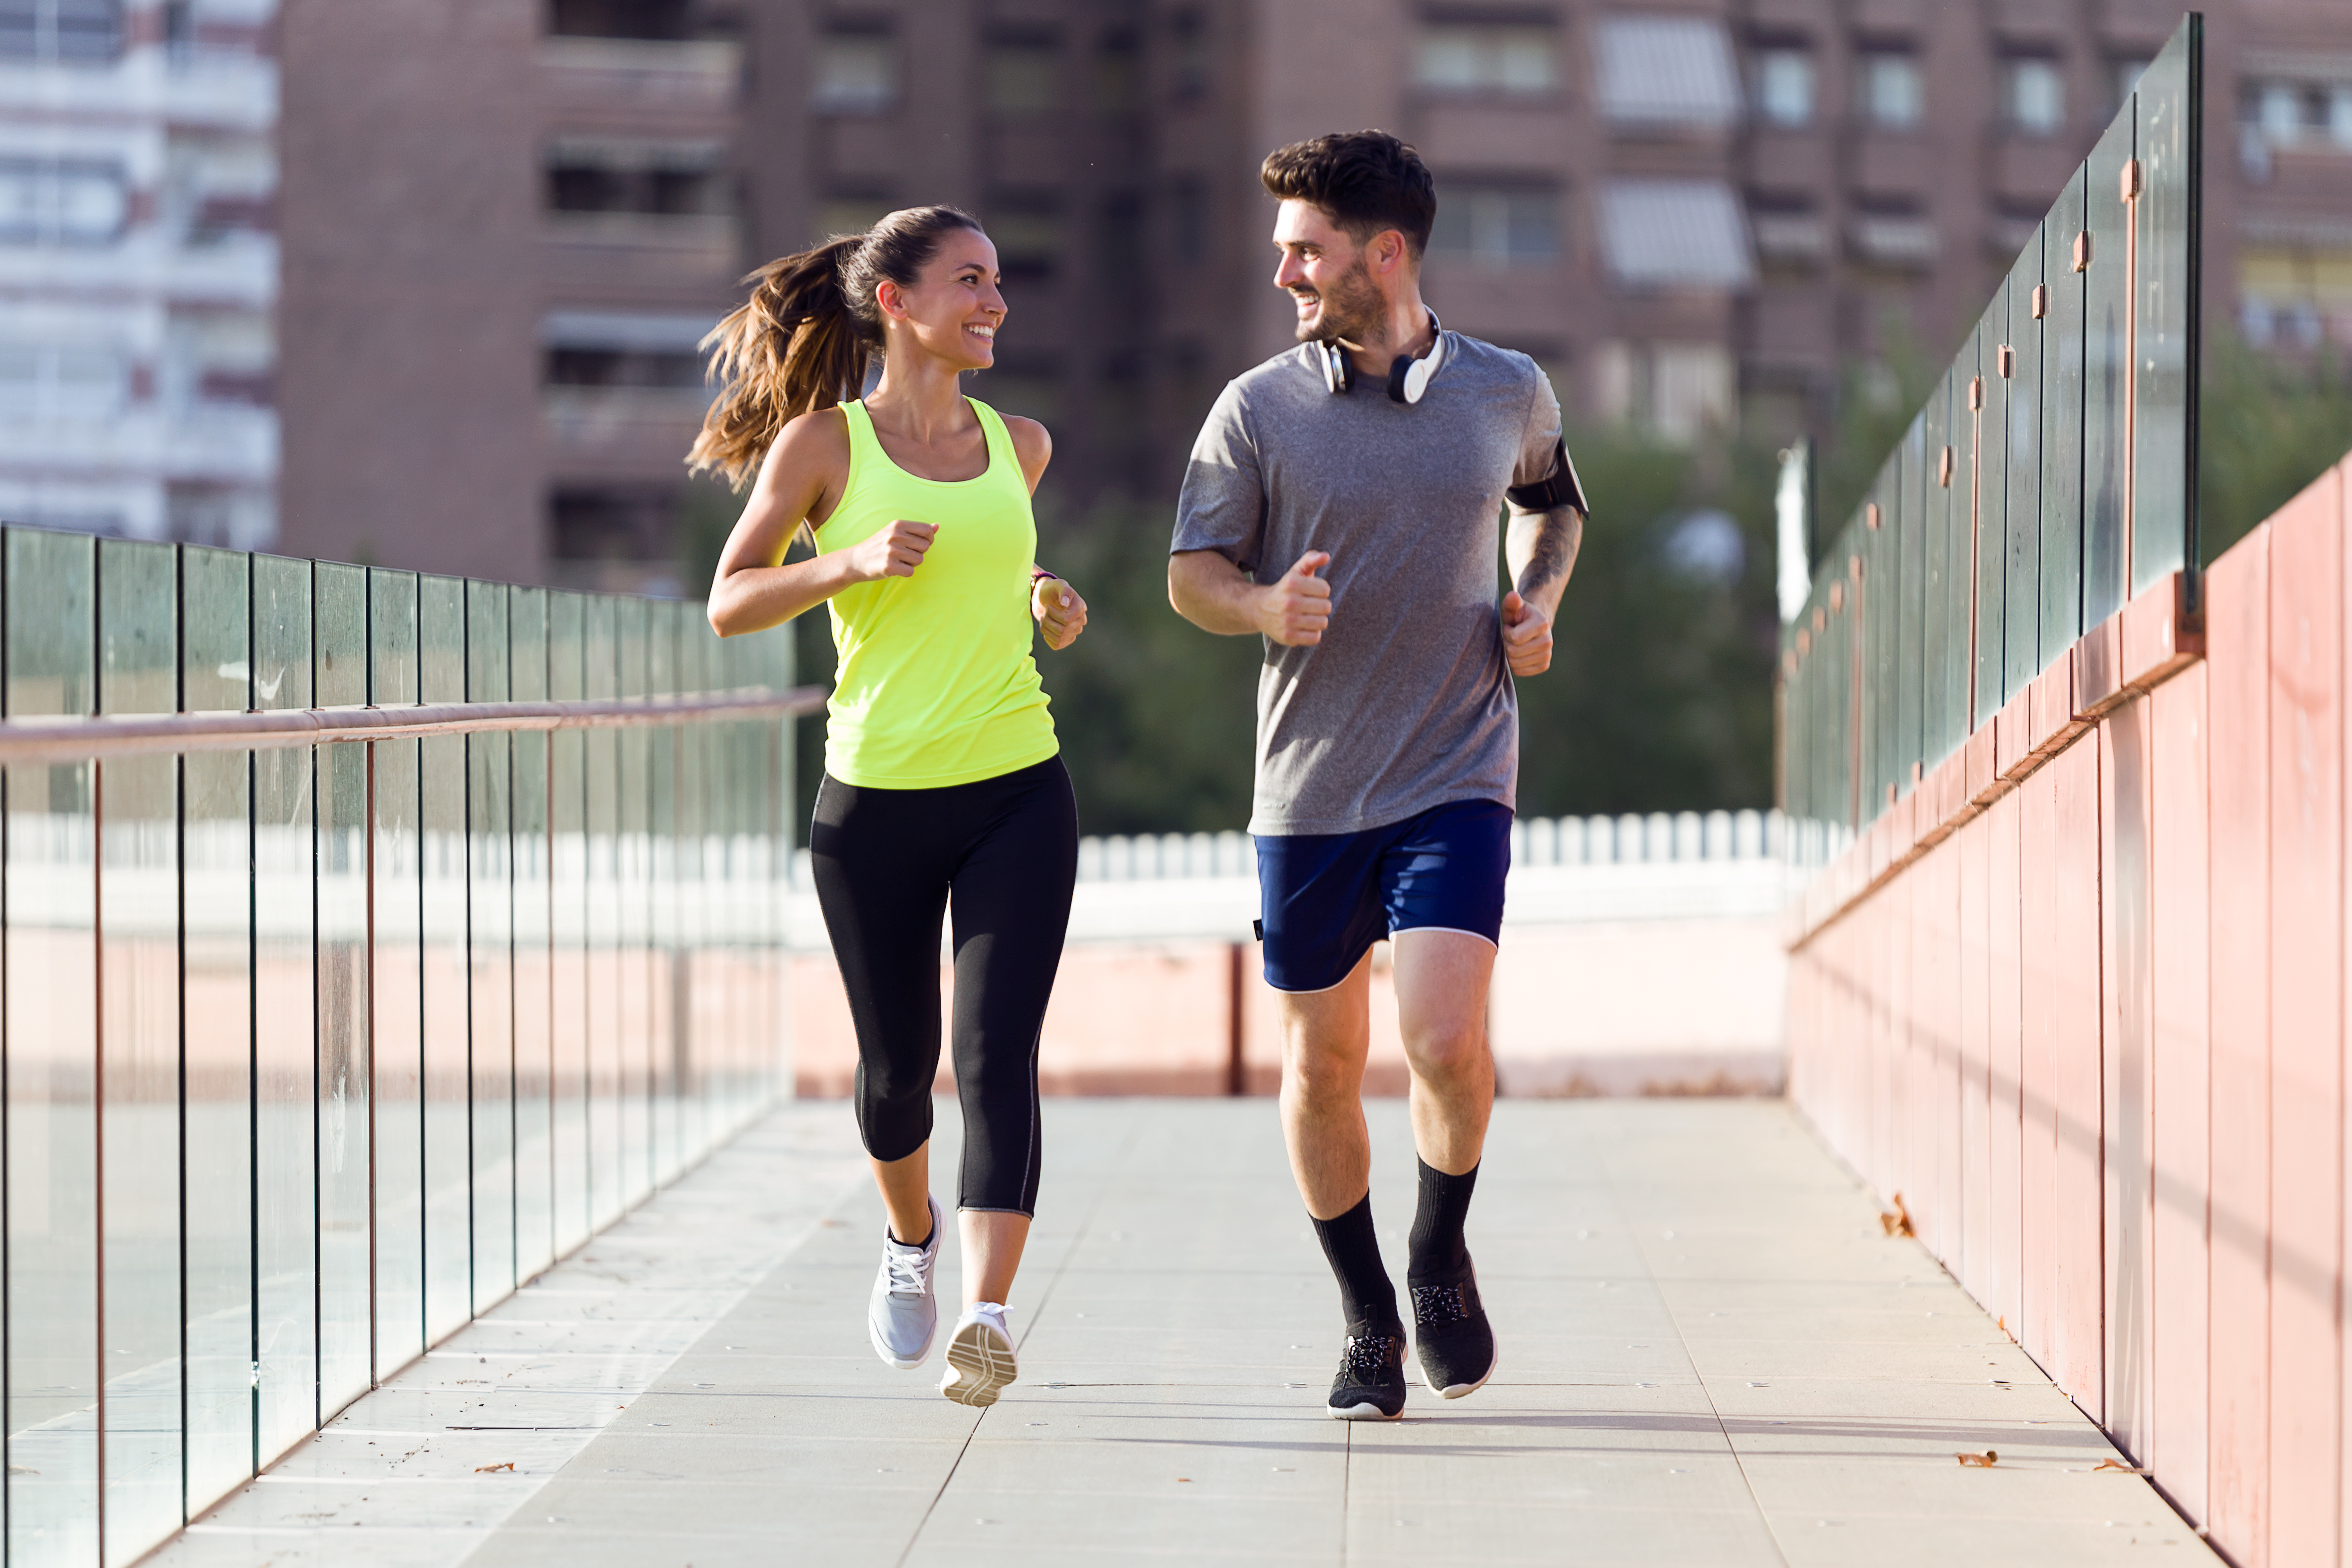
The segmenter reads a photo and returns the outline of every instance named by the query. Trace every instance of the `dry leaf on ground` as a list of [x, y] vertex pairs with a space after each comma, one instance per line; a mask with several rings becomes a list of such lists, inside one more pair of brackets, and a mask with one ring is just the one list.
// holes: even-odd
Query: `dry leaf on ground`
[[1963, 1451], [1957, 1454], [1956, 1458], [1962, 1467], [1991, 1468], [1997, 1464], [1997, 1451], [1989, 1449], [1981, 1453], [1977, 1453]]
[[2104, 1459], [2093, 1468], [2095, 1472], [2106, 1471], [2138, 1476], [2144, 1476], [2149, 1473], [2146, 1468], [2129, 1465], [2110, 1458]]
[[1904, 1203], [1901, 1194], [1897, 1192], [1892, 1197], [1894, 1207], [1891, 1213], [1882, 1213], [1879, 1216], [1885, 1234], [1889, 1237], [1899, 1236], [1911, 1237], [1916, 1235], [1912, 1220]]
[[516, 1468], [515, 1463], [510, 1461], [496, 1464], [476, 1467], [475, 1473], [488, 1473], [499, 1471], [514, 1472]]

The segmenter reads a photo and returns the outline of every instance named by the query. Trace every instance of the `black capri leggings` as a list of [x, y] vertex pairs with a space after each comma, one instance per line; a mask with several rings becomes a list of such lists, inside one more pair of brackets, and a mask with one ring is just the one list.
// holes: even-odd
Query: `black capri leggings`
[[965, 1122], [959, 1207], [1033, 1214], [1041, 1167], [1037, 1048], [1065, 938], [1076, 868], [1077, 817], [1070, 779], [1058, 757], [994, 779], [932, 789], [859, 788], [825, 776], [815, 802], [811, 843], [816, 889], [848, 997], [859, 1048], [855, 1105], [865, 1148], [876, 1160], [895, 1161], [915, 1152], [930, 1137], [940, 1041], [939, 947], [943, 911], [953, 908], [953, 1068]]

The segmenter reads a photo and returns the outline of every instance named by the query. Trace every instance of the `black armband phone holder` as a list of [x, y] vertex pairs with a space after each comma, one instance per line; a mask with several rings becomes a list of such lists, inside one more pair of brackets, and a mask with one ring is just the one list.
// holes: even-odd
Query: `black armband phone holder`
[[1588, 515], [1591, 510], [1563, 439], [1556, 442], [1555, 458], [1551, 471], [1545, 479], [1529, 484], [1507, 488], [1506, 498], [1514, 506], [1527, 511], [1548, 511], [1564, 505]]

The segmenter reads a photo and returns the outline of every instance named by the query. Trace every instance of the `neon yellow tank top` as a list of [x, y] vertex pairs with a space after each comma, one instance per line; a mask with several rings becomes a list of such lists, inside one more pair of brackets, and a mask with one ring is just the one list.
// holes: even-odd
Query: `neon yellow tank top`
[[939, 531], [914, 574], [855, 584], [833, 595], [828, 609], [837, 654], [836, 685], [828, 705], [826, 770], [839, 781], [862, 787], [933, 788], [997, 777], [1054, 757], [1059, 747], [1033, 653], [1029, 585], [1036, 536], [1029, 493], [1003, 422], [990, 406], [968, 398], [985, 432], [989, 467], [974, 480], [950, 482], [923, 479], [898, 467], [883, 450], [861, 401], [842, 405], [852, 446], [849, 476], [843, 500], [815, 536], [821, 553], [856, 546], [897, 519], [934, 523]]

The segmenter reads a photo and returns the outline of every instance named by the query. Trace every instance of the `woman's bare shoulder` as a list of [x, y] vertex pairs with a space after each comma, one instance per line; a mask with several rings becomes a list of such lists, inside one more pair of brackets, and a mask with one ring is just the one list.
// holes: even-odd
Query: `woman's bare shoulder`
[[1033, 486], [1051, 459], [1053, 445], [1049, 431], [1041, 422], [1024, 416], [1006, 415], [1002, 416], [1017, 460]]

